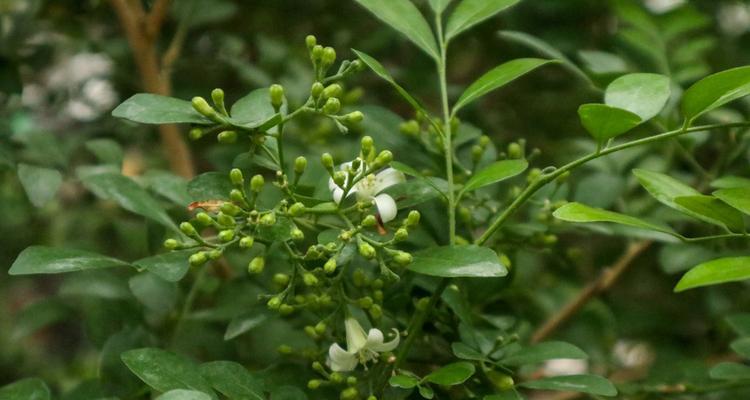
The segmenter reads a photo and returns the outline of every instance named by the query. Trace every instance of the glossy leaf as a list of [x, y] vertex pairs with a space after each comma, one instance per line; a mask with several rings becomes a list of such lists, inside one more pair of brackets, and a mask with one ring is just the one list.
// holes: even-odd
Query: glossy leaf
[[535, 364], [554, 359], [587, 359], [588, 355], [582, 350], [576, 346], [569, 343], [556, 341], [550, 341], [541, 343], [526, 347], [505, 356], [498, 361], [502, 364], [512, 366], [521, 366], [531, 364]]
[[113, 116], [141, 123], [154, 124], [185, 123], [203, 125], [210, 125], [214, 123], [209, 120], [195, 110], [190, 102], [185, 100], [153, 94], [140, 93], [131, 97], [111, 111]]
[[37, 378], [29, 378], [17, 381], [4, 386], [0, 387], [0, 399], [7, 400], [51, 400], [51, 395], [50, 390], [42, 380]]
[[555, 376], [532, 381], [523, 382], [518, 385], [529, 389], [561, 391], [579, 392], [602, 396], [616, 396], [618, 392], [615, 386], [609, 381], [602, 377], [594, 375], [566, 375], [564, 376]]
[[21, 252], [12, 265], [9, 271], [9, 275], [47, 274], [60, 273], [121, 266], [128, 266], [129, 264], [120, 260], [102, 255], [86, 251], [72, 249], [41, 246], [30, 246]]
[[670, 79], [663, 75], [648, 73], [634, 73], [621, 76], [608, 85], [605, 92], [605, 104], [614, 107], [628, 111], [639, 116], [642, 121], [647, 121], [659, 114], [669, 99], [671, 92]]
[[363, 52], [354, 49], [352, 50], [363, 63], [382, 79], [391, 84], [402, 97], [415, 109], [421, 111], [426, 115], [430, 115], [424, 108], [419, 101], [412, 96], [402, 87], [396, 82], [381, 63], [372, 57]]
[[201, 373], [217, 391], [231, 399], [263, 400], [266, 398], [263, 393], [263, 385], [261, 381], [248, 372], [246, 368], [236, 362], [226, 361], [215, 361], [200, 365]]
[[202, 392], [198, 391], [181, 389], [174, 389], [176, 390], [171, 390], [157, 397], [156, 400], [211, 400], [211, 396]]
[[722, 258], [702, 263], [688, 271], [680, 280], [674, 289], [675, 293], [698, 287], [713, 285], [750, 279], [750, 257], [730, 257], [728, 258]]
[[579, 117], [583, 126], [589, 133], [599, 144], [603, 144], [607, 141], [629, 131], [639, 125], [642, 121], [639, 116], [626, 110], [602, 104], [584, 104], [578, 108]]
[[710, 369], [709, 376], [714, 379], [731, 381], [744, 380], [750, 380], [750, 367], [742, 364], [730, 362], [722, 362]]
[[127, 351], [120, 356], [122, 360], [130, 370], [149, 386], [159, 391], [164, 392], [176, 389], [183, 389], [196, 390], [210, 395], [213, 400], [217, 398], [210, 385], [201, 375], [198, 366], [182, 356], [163, 350], [155, 348], [143, 348]]
[[456, 7], [448, 20], [445, 30], [445, 35], [446, 41], [448, 41], [475, 25], [516, 4], [520, 0], [463, 0]]
[[674, 199], [675, 203], [690, 212], [703, 221], [724, 227], [729, 230], [735, 232], [739, 232], [744, 231], [744, 221], [741, 213], [715, 197], [703, 195], [696, 195], [694, 196], [681, 196]]
[[413, 255], [413, 262], [407, 267], [412, 271], [427, 275], [445, 277], [501, 277], [507, 275], [508, 271], [505, 266], [500, 263], [497, 254], [491, 249], [474, 245], [457, 245], [455, 246], [444, 246], [418, 252]]
[[688, 121], [692, 121], [701, 115], [707, 112], [722, 106], [732, 101], [750, 94], [750, 66], [744, 66], [723, 71], [709, 76], [697, 82], [685, 91], [682, 98], [682, 111], [685, 117]]
[[493, 163], [473, 174], [467, 183], [463, 187], [462, 192], [469, 192], [510, 178], [519, 175], [527, 169], [529, 163], [525, 160], [502, 160]]
[[433, 383], [444, 386], [449, 386], [461, 384], [470, 378], [475, 372], [475, 368], [473, 364], [468, 362], [458, 362], [449, 364], [429, 374], [423, 378], [423, 381]]
[[630, 216], [606, 210], [592, 207], [579, 203], [568, 203], [556, 210], [553, 214], [556, 218], [570, 222], [588, 223], [593, 222], [608, 222], [630, 226], [637, 228], [662, 232], [674, 235], [675, 233], [670, 228], [648, 222], [635, 217]]
[[18, 164], [18, 177], [29, 199], [34, 206], [41, 207], [45, 205], [54, 198], [62, 183], [62, 176], [60, 172], [54, 169], [40, 167], [24, 164]]
[[737, 188], [731, 188], [714, 191], [713, 196], [728, 204], [737, 210], [741, 211], [743, 213], [750, 215], [750, 187], [741, 187]]
[[436, 60], [439, 59], [439, 52], [435, 38], [430, 27], [416, 6], [409, 0], [355, 0], [379, 19], [387, 24], [405, 36], [426, 53]]
[[392, 387], [396, 387], [404, 389], [411, 389], [419, 384], [419, 380], [413, 376], [407, 375], [394, 375], [389, 379], [389, 383]]
[[458, 112], [458, 110], [490, 92], [499, 88], [542, 66], [557, 61], [534, 58], [522, 58], [509, 61], [496, 67], [483, 75], [468, 87], [460, 97], [454, 106], [454, 112]]
[[163, 279], [170, 282], [176, 282], [182, 279], [189, 269], [188, 257], [195, 252], [188, 249], [184, 251], [174, 251], [153, 256], [135, 261], [132, 264], [140, 269], [144, 269], [159, 276]]

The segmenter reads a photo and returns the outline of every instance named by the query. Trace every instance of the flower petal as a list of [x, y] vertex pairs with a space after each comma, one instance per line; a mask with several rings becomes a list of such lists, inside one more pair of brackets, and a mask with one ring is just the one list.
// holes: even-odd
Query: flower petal
[[343, 189], [339, 188], [340, 187], [336, 187], [332, 189], [332, 196], [335, 203], [340, 203], [342, 199], [342, 197], [344, 193]]
[[375, 175], [375, 192], [378, 193], [384, 190], [389, 187], [405, 181], [406, 180], [405, 176], [402, 172], [392, 168], [387, 168]]
[[374, 199], [378, 212], [383, 223], [387, 223], [395, 218], [398, 212], [398, 209], [395, 201], [390, 195], [386, 194], [378, 194]]
[[382, 332], [378, 329], [373, 328], [368, 331], [367, 339], [366, 343], [366, 347], [370, 349], [374, 349], [377, 345], [382, 345], [384, 341], [384, 336]]
[[342, 372], [353, 371], [356, 367], [358, 362], [357, 357], [355, 354], [347, 352], [336, 343], [334, 343], [329, 348], [329, 355], [328, 364], [333, 371]]
[[347, 344], [347, 348], [349, 352], [354, 353], [358, 352], [366, 346], [367, 342], [367, 337], [363, 329], [357, 320], [353, 318], [346, 318], [345, 323], [345, 327]]
[[[370, 349], [379, 352], [386, 352], [394, 350], [398, 346], [400, 339], [399, 332], [395, 329], [392, 330], [396, 333], [396, 338], [388, 342], [383, 343], [383, 334], [378, 330], [379, 335], [380, 333], [380, 343], [376, 345], [370, 344], [368, 339], [368, 345]], [[372, 333], [372, 330], [369, 332]]]

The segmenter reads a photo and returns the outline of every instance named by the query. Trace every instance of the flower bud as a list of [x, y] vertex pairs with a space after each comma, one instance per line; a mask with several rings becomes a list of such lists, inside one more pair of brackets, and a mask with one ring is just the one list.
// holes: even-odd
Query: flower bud
[[226, 114], [224, 91], [219, 88], [215, 88], [211, 93], [212, 101], [222, 114]]
[[376, 255], [376, 251], [374, 247], [368, 243], [364, 242], [361, 242], [358, 247], [359, 254], [363, 257], [367, 259], [373, 259]]
[[374, 148], [374, 142], [371, 136], [363, 136], [361, 140], [361, 151], [364, 156], [367, 156]]
[[345, 380], [344, 379], [343, 375], [338, 372], [332, 372], [330, 375], [330, 381], [334, 383], [339, 384], [343, 382]]
[[309, 325], [303, 328], [305, 333], [311, 338], [315, 340], [317, 340], [319, 337], [313, 326], [309, 326]]
[[352, 236], [352, 232], [350, 231], [344, 231], [337, 237], [341, 240], [345, 242], [351, 240]]
[[346, 381], [347, 385], [352, 386], [356, 385], [357, 383], [357, 378], [354, 376], [348, 376], [346, 379]]
[[217, 137], [218, 142], [222, 144], [232, 144], [236, 142], [237, 140], [238, 135], [236, 131], [232, 130], [227, 130], [219, 133]]
[[334, 115], [338, 113], [341, 107], [341, 105], [340, 101], [336, 98], [333, 97], [328, 99], [322, 109], [325, 114], [330, 115]]
[[321, 321], [316, 324], [314, 328], [316, 333], [320, 335], [324, 334], [326, 331], [327, 327], [325, 323]]
[[300, 216], [305, 213], [306, 208], [303, 203], [297, 202], [292, 205], [288, 210], [289, 214], [294, 217], [296, 217]]
[[477, 145], [473, 145], [471, 148], [471, 153], [472, 161], [476, 163], [480, 160], [485, 151], [481, 146]]
[[337, 267], [337, 263], [335, 258], [331, 257], [324, 265], [324, 270], [327, 274], [331, 274], [334, 273]]
[[261, 225], [270, 226], [274, 225], [276, 222], [276, 216], [274, 212], [270, 212], [265, 214], [260, 218], [259, 222]]
[[489, 145], [491, 141], [490, 138], [486, 135], [481, 135], [479, 139], [479, 145], [485, 148]]
[[316, 46], [317, 42], [317, 40], [315, 36], [313, 35], [307, 35], [305, 39], [305, 42], [308, 49], [309, 50]]
[[373, 280], [371, 284], [371, 287], [375, 289], [379, 289], [383, 288], [384, 284], [383, 280], [378, 278], [378, 279]]
[[317, 44], [313, 46], [313, 47], [310, 51], [311, 56], [311, 60], [312, 60], [314, 64], [318, 64], [322, 59], [323, 54], [324, 50], [323, 46]]
[[303, 274], [303, 281], [306, 286], [316, 286], [319, 282], [316, 276], [311, 273], [307, 273]]
[[312, 379], [308, 381], [307, 386], [309, 389], [314, 390], [319, 388], [321, 384], [321, 381], [318, 379]]
[[413, 226], [417, 225], [420, 221], [421, 214], [417, 210], [413, 210], [409, 212], [406, 223], [407, 226]]
[[245, 236], [240, 239], [239, 244], [240, 248], [243, 248], [248, 249], [252, 247], [254, 243], [254, 238], [251, 236]]
[[373, 304], [368, 310], [373, 319], [377, 320], [381, 318], [383, 314], [381, 306], [377, 304]]
[[413, 137], [419, 135], [421, 129], [419, 123], [415, 120], [410, 120], [400, 124], [400, 132], [408, 136], [412, 136]]
[[182, 232], [183, 233], [188, 236], [192, 237], [197, 235], [197, 231], [195, 229], [193, 225], [188, 222], [182, 222], [179, 227]]
[[277, 352], [283, 355], [288, 355], [292, 353], [293, 351], [292, 347], [288, 345], [281, 345], [277, 348]]
[[342, 171], [338, 171], [334, 174], [333, 179], [334, 183], [339, 187], [343, 187], [346, 183], [346, 173]]
[[355, 111], [350, 113], [349, 113], [344, 116], [344, 122], [351, 125], [352, 124], [357, 124], [361, 122], [364, 118], [364, 114], [360, 111]]
[[209, 259], [214, 260], [215, 260], [219, 259], [222, 255], [222, 250], [218, 249], [213, 249], [207, 253]]
[[327, 67], [331, 65], [335, 62], [336, 58], [336, 52], [334, 48], [330, 47], [325, 47], [322, 56], [321, 61], [322, 59], [322, 66]]
[[303, 231], [298, 228], [294, 228], [290, 233], [292, 240], [299, 241], [304, 239], [304, 235]]
[[373, 168], [380, 168], [389, 165], [390, 163], [393, 159], [393, 155], [391, 151], [387, 150], [382, 150], [376, 158], [373, 164]]
[[534, 168], [529, 171], [529, 172], [527, 176], [527, 182], [531, 183], [535, 181], [541, 177], [542, 173], [542, 171], [538, 168]]
[[395, 233], [393, 238], [397, 241], [403, 241], [407, 239], [408, 237], [408, 230], [404, 228], [399, 228]]
[[504, 373], [494, 370], [490, 370], [486, 374], [492, 384], [500, 391], [507, 391], [513, 388], [515, 383], [512, 377]]
[[207, 257], [206, 253], [201, 251], [193, 254], [189, 257], [189, 264], [192, 266], [198, 266], [203, 264], [207, 261]]
[[201, 138], [205, 132], [200, 128], [195, 127], [197, 128], [192, 128], [189, 132], [189, 138], [192, 140], [197, 140]]
[[223, 203], [220, 209], [223, 214], [234, 217], [242, 210], [237, 206], [229, 202]]
[[325, 169], [329, 171], [329, 173], [332, 173], [333, 168], [334, 164], [333, 157], [328, 153], [323, 153], [321, 157], [321, 162]]
[[356, 388], [352, 387], [349, 387], [340, 392], [340, 399], [343, 400], [355, 400], [358, 396], [358, 392]]
[[307, 164], [307, 160], [304, 156], [300, 156], [295, 159], [294, 168], [294, 172], [298, 175], [302, 175], [305, 171]]
[[263, 272], [265, 265], [265, 261], [264, 257], [260, 256], [256, 256], [258, 257], [253, 258], [248, 265], [248, 272], [251, 274], [259, 274]]
[[429, 297], [421, 297], [417, 302], [415, 306], [416, 309], [420, 311], [425, 311], [429, 305], [430, 301]]
[[234, 218], [222, 212], [220, 212], [217, 216], [217, 221], [219, 225], [223, 226], [227, 226], [231, 227], [236, 225], [236, 222]]
[[322, 94], [325, 88], [323, 84], [320, 82], [314, 82], [311, 88], [311, 96], [312, 98], [317, 100]]
[[412, 255], [406, 252], [402, 251], [398, 251], [393, 257], [394, 261], [401, 266], [405, 266], [409, 265], [412, 261]]
[[384, 295], [382, 290], [376, 290], [373, 292], [373, 296], [376, 301], [381, 302], [383, 301]]
[[203, 97], [197, 96], [192, 98], [191, 102], [194, 109], [201, 114], [208, 118], [215, 121], [218, 116], [216, 110], [213, 109]]
[[287, 286], [290, 281], [290, 276], [286, 274], [280, 273], [275, 273], [273, 277], [273, 282], [278, 285], [281, 286]]
[[326, 87], [323, 91], [322, 95], [324, 99], [333, 98], [333, 97], [337, 98], [340, 97], [343, 92], [342, 88], [339, 84], [335, 83]]
[[354, 72], [359, 72], [363, 71], [366, 67], [366, 66], [361, 60], [357, 59], [358, 60], [353, 60], [350, 65], [350, 69]]
[[357, 300], [358, 305], [362, 308], [365, 309], [369, 309], [374, 303], [373, 299], [369, 296], [365, 296]]
[[273, 296], [267, 303], [267, 307], [272, 310], [278, 310], [281, 305], [281, 298], [277, 296]]
[[252, 191], [257, 193], [261, 191], [265, 183], [265, 181], [262, 175], [258, 174], [254, 176], [253, 176], [250, 183], [250, 187]]
[[166, 249], [173, 250], [178, 248], [179, 247], [179, 243], [177, 240], [173, 239], [170, 238], [170, 239], [165, 240], [163, 245]]
[[278, 84], [274, 84], [270, 86], [269, 91], [270, 101], [273, 108], [277, 111], [280, 109], [283, 104], [284, 98], [284, 90], [282, 86]]
[[230, 172], [230, 179], [234, 186], [242, 186], [244, 183], [244, 178], [243, 174], [241, 170], [237, 168], [233, 168]]
[[508, 157], [511, 159], [519, 159], [523, 157], [523, 151], [521, 147], [518, 143], [514, 142], [509, 144], [507, 149]]
[[279, 311], [280, 315], [285, 316], [292, 314], [294, 311], [295, 310], [294, 307], [288, 304], [283, 304], [279, 307]]
[[234, 230], [223, 230], [219, 232], [218, 236], [219, 240], [226, 243], [227, 242], [231, 241], [234, 237], [235, 233]]
[[374, 226], [377, 222], [376, 218], [372, 215], [367, 215], [362, 221], [361, 225], [364, 227], [370, 227]]
[[243, 192], [237, 189], [232, 189], [229, 194], [230, 199], [234, 202], [243, 204], [244, 199]]

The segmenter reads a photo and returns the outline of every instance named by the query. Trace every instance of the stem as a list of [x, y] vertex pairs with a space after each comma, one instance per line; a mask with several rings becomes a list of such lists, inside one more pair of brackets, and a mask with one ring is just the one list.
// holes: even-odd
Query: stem
[[670, 131], [606, 148], [598, 152], [592, 153], [571, 162], [549, 173], [544, 174], [531, 184], [495, 219], [487, 230], [476, 240], [476, 244], [482, 245], [488, 241], [491, 237], [505, 222], [512, 215], [530, 198], [540, 189], [561, 175], [597, 158], [633, 147], [657, 142], [683, 135], [688, 133], [722, 128], [745, 127], [750, 126], [750, 122], [743, 122], [739, 123], [718, 124], [698, 126], [689, 128], [682, 128]]

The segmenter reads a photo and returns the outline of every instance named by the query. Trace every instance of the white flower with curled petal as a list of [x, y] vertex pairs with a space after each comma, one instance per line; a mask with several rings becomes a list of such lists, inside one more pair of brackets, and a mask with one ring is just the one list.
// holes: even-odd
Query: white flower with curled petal
[[332, 344], [329, 349], [329, 353], [328, 364], [333, 371], [340, 372], [346, 372], [354, 370], [359, 362], [364, 365], [368, 362], [378, 358], [380, 353], [391, 351], [395, 349], [399, 344], [400, 338], [397, 329], [393, 329], [397, 337], [389, 342], [385, 342], [383, 333], [378, 329], [373, 328], [366, 333], [357, 320], [353, 318], [346, 318], [345, 323], [347, 349], [345, 350], [336, 343]]
[[[396, 217], [398, 210], [395, 200], [389, 195], [381, 192], [387, 188], [405, 181], [406, 179], [403, 173], [392, 168], [386, 168], [376, 174], [370, 174], [357, 181], [345, 196], [348, 196], [354, 193], [359, 201], [367, 201], [374, 202], [381, 220], [384, 224], [390, 221]], [[344, 190], [335, 183], [332, 178], [329, 181], [329, 189], [332, 191], [334, 202], [339, 203], [343, 200]], [[341, 170], [346, 171], [351, 168], [352, 162], [341, 164]], [[364, 162], [361, 162], [359, 169], [355, 172], [359, 177], [364, 171]], [[346, 187], [348, 183], [348, 177], [342, 186]]]

